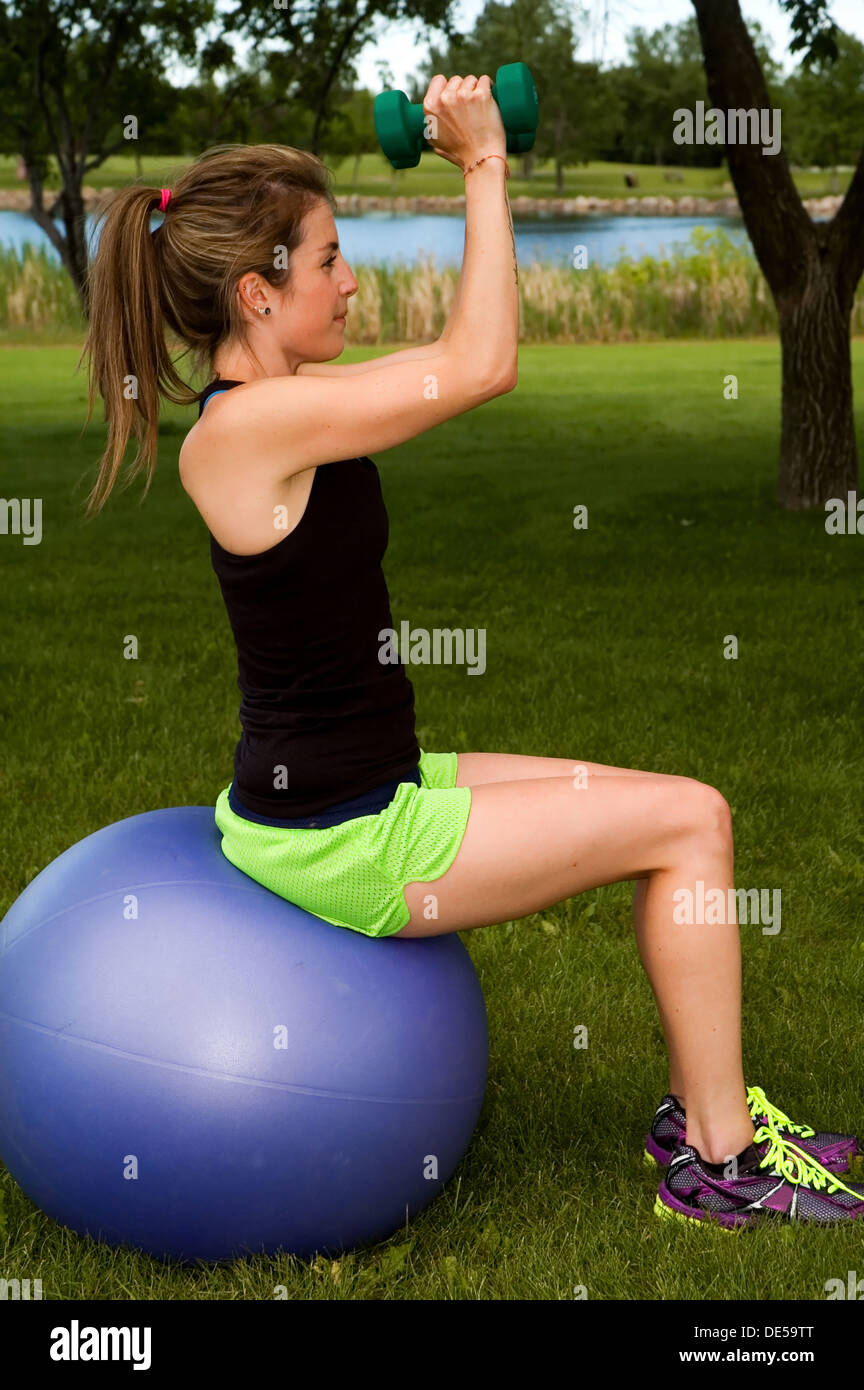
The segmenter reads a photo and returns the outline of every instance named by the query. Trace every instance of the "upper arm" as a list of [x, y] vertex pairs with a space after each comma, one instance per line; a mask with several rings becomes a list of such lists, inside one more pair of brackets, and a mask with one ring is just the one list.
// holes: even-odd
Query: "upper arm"
[[374, 454], [394, 447], [513, 388], [513, 382], [484, 379], [475, 366], [450, 349], [441, 349], [425, 361], [409, 360], [338, 380], [324, 376], [289, 375], [260, 379], [222, 397], [222, 441], [228, 458], [234, 436], [245, 457], [255, 459], [254, 467], [271, 482], [319, 464]]

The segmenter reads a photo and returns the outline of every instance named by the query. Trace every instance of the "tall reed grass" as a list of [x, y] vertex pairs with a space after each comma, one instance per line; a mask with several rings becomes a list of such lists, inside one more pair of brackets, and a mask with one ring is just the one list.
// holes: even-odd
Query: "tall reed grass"
[[[556, 267], [534, 262], [520, 267], [520, 340], [526, 342], [618, 342], [697, 337], [716, 338], [777, 334], [777, 314], [766, 282], [749, 248], [740, 249], [722, 229], [694, 229], [688, 249], [666, 257], [624, 258], [612, 267]], [[353, 266], [360, 287], [350, 306], [346, 346], [433, 340], [441, 332], [457, 293], [458, 269], [436, 267], [433, 257], [423, 257], [412, 267]], [[74, 288], [66, 271], [43, 251], [26, 247], [23, 255], [0, 248], [0, 330], [19, 339], [29, 335], [83, 335], [84, 325]], [[852, 333], [864, 334], [864, 290], [858, 290], [853, 313]]]

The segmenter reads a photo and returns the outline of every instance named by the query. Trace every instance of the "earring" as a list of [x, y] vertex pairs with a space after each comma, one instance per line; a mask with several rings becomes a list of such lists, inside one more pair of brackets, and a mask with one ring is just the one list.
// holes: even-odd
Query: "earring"
[[259, 312], [259, 314], [270, 315], [271, 311], [269, 306], [262, 308], [257, 308], [257, 312]]

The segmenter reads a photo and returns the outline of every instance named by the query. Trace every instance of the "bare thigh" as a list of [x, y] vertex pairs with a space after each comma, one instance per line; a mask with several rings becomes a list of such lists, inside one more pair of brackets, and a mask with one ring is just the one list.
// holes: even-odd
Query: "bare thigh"
[[643, 777], [663, 777], [669, 775], [591, 762], [586, 760], [529, 755], [480, 752], [466, 752], [457, 755], [457, 774], [456, 785], [473, 787], [484, 783], [564, 776], [574, 779], [583, 768], [590, 775], [613, 775]]
[[508, 781], [466, 779], [494, 775], [495, 763], [471, 765], [474, 759], [502, 759], [519, 755], [460, 754], [457, 784], [472, 786], [472, 804], [462, 844], [448, 872], [434, 881], [412, 881], [403, 892], [411, 919], [395, 936], [430, 936], [518, 919], [597, 886], [646, 876], [656, 869], [670, 867], [683, 839], [694, 834], [720, 830], [728, 825], [728, 805], [716, 789], [689, 777], [637, 772], [567, 759], [528, 759], [513, 772], [534, 772], [526, 763], [560, 764], [563, 772], [545, 771], [544, 775], [514, 776]]

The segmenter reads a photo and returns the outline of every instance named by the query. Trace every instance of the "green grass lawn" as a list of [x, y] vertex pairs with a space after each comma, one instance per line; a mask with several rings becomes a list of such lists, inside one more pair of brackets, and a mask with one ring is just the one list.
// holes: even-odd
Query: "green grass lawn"
[[[783, 514], [775, 504], [780, 356], [773, 340], [521, 349], [518, 390], [378, 458], [392, 529], [386, 564], [395, 625], [486, 628], [486, 678], [454, 666], [412, 666], [421, 747], [545, 754], [690, 775], [718, 786], [734, 809], [737, 885], [782, 890], [782, 930], [772, 937], [743, 924], [745, 1073], [794, 1118], [830, 1129], [864, 1131], [860, 1061], [864, 972], [861, 699], [864, 536], [827, 536], [822, 514]], [[0, 1276], [42, 1278], [44, 1298], [267, 1299], [283, 1283], [292, 1299], [570, 1299], [581, 1284], [591, 1299], [823, 1299], [825, 1281], [863, 1270], [860, 1229], [671, 1230], [651, 1214], [658, 1180], [642, 1166], [642, 1140], [668, 1080], [661, 1032], [632, 934], [632, 883], [589, 892], [527, 919], [462, 934], [486, 992], [491, 1052], [487, 1097], [470, 1151], [439, 1198], [393, 1239], [335, 1262], [262, 1259], [190, 1271], [98, 1245], [54, 1225], [0, 1169]], [[74, 842], [110, 822], [161, 806], [211, 803], [230, 778], [238, 726], [235, 649], [209, 556], [206, 528], [177, 480], [176, 453], [195, 413], [167, 407], [157, 477], [143, 507], [136, 491], [116, 496], [95, 523], [77, 519], [102, 441], [101, 409], [82, 440], [86, 377], [74, 375], [74, 348], [4, 349], [3, 495], [43, 498], [42, 544], [2, 536], [4, 637], [0, 660], [1, 789], [4, 818], [0, 916], [37, 872]], [[864, 343], [853, 345], [858, 400], [864, 390]], [[725, 374], [739, 376], [740, 400], [723, 400]], [[573, 530], [573, 506], [588, 505], [589, 529]], [[139, 660], [123, 660], [124, 636], [138, 635]], [[726, 634], [738, 636], [739, 660], [723, 660]], [[573, 1049], [575, 1025], [587, 1025], [589, 1048]]]
[[[508, 191], [511, 199], [523, 195], [537, 198], [589, 196], [608, 198], [641, 197], [650, 195], [719, 197], [735, 196], [725, 161], [719, 168], [679, 168], [674, 172], [683, 174], [682, 182], [668, 182], [663, 178], [665, 166], [597, 161], [565, 167], [563, 190], [557, 188], [553, 160], [536, 161], [530, 178], [524, 176], [522, 159], [511, 155]], [[355, 169], [355, 158], [331, 156], [324, 152], [320, 157], [334, 172], [334, 191], [339, 195], [461, 196], [465, 188], [459, 169], [433, 153], [425, 153], [415, 169], [395, 171], [381, 152], [362, 155]], [[86, 185], [97, 188], [118, 187], [137, 180], [159, 186], [172, 186], [191, 159], [143, 154], [139, 162], [132, 155], [114, 155], [86, 175]], [[794, 172], [795, 184], [803, 198], [846, 192], [852, 172], [826, 170], [815, 172], [804, 170]], [[0, 157], [0, 188], [25, 188], [16, 178], [16, 157]], [[626, 187], [624, 172], [637, 173], [640, 182], [637, 188]], [[45, 188], [59, 190], [59, 175], [55, 174]]]

